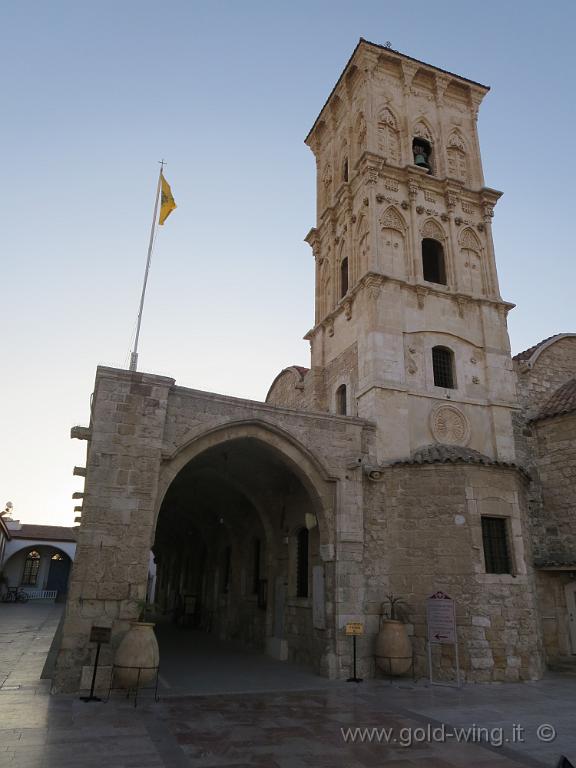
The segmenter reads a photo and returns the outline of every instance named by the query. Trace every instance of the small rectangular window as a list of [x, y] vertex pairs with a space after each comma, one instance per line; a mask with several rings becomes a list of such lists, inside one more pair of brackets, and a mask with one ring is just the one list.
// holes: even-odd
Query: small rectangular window
[[507, 530], [507, 519], [500, 517], [481, 517], [485, 566], [486, 572], [499, 574], [508, 573], [512, 573], [512, 565], [509, 550]]
[[434, 385], [445, 388], [455, 388], [454, 375], [454, 364], [452, 351], [443, 347], [434, 347], [432, 350]]
[[308, 597], [309, 554], [309, 533], [306, 528], [302, 528], [298, 533], [297, 538], [297, 552], [296, 593], [297, 597]]

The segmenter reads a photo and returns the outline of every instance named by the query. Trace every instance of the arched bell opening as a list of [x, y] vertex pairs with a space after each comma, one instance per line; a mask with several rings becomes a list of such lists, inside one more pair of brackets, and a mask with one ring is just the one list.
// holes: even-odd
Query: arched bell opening
[[[179, 469], [168, 486], [160, 506], [153, 549], [157, 567], [154, 601], [161, 618], [183, 628], [189, 627], [214, 635], [220, 640], [235, 641], [246, 647], [265, 651], [276, 658], [304, 663], [320, 671], [327, 648], [326, 617], [322, 623], [312, 618], [324, 611], [324, 568], [320, 556], [321, 531], [318, 522], [319, 501], [278, 448], [254, 437], [245, 436], [221, 441], [196, 454]], [[301, 533], [303, 529], [308, 532], [305, 565]], [[308, 581], [308, 590], [301, 584], [304, 572]], [[162, 630], [160, 626], [159, 635], [162, 653]]]

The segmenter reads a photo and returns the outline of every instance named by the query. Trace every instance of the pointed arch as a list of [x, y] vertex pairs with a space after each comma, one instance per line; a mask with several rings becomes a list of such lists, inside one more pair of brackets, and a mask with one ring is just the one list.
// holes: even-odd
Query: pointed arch
[[347, 141], [345, 137], [340, 144], [339, 163], [339, 177], [337, 180], [337, 186], [343, 182], [347, 183], [349, 176], [349, 153]]
[[414, 164], [428, 172], [429, 174], [434, 175], [436, 166], [436, 160], [434, 156], [435, 143], [432, 129], [424, 117], [420, 117], [414, 124], [412, 131], [412, 141], [411, 146]]
[[431, 127], [426, 118], [420, 117], [415, 121], [412, 131], [412, 136], [415, 138], [421, 138], [427, 140], [432, 146], [434, 143], [434, 135]]
[[332, 302], [331, 297], [332, 291], [331, 268], [329, 260], [325, 259], [322, 265], [320, 275], [319, 312], [319, 320], [323, 319], [332, 310]]
[[353, 261], [352, 275], [354, 282], [367, 272], [369, 267], [369, 255], [370, 249], [368, 221], [366, 215], [360, 214], [356, 226], [354, 241], [355, 243], [355, 257]]
[[390, 205], [383, 213], [379, 220], [381, 230], [379, 235], [381, 244], [379, 258], [380, 268], [384, 274], [404, 280], [408, 275], [405, 238], [406, 226], [404, 219], [395, 206]]
[[466, 143], [462, 135], [458, 129], [453, 129], [448, 140], [446, 153], [447, 153], [448, 176], [459, 180], [465, 183], [468, 181], [469, 171], [468, 156]]
[[424, 223], [421, 229], [421, 233], [423, 238], [429, 238], [441, 241], [442, 242], [446, 239], [446, 235], [442, 227], [433, 219], [429, 217]]
[[337, 293], [338, 291], [338, 300], [342, 299], [348, 292], [350, 282], [349, 263], [346, 240], [343, 240], [338, 253], [338, 265], [337, 263], [338, 273], [337, 277], [338, 281]]
[[469, 226], [460, 234], [459, 243], [461, 251], [459, 263], [459, 270], [461, 271], [462, 285], [462, 289], [474, 295], [487, 295], [488, 277], [486, 273], [484, 261], [481, 254], [482, 248], [479, 240], [475, 232]]
[[331, 163], [328, 161], [324, 166], [321, 176], [321, 185], [320, 189], [321, 205], [322, 208], [328, 205], [331, 199], [332, 170]]
[[357, 117], [354, 130], [355, 152], [355, 160], [359, 159], [364, 151], [366, 146], [366, 131], [367, 131], [365, 118], [363, 112], [360, 112]]
[[394, 229], [399, 231], [404, 234], [406, 230], [406, 224], [402, 216], [395, 206], [391, 205], [384, 211], [379, 220], [380, 226], [384, 228]]
[[377, 130], [378, 136], [378, 151], [390, 162], [397, 165], [400, 164], [401, 159], [399, 126], [398, 121], [392, 110], [387, 105], [379, 110], [378, 117]]
[[481, 245], [479, 240], [477, 236], [473, 230], [469, 227], [464, 229], [460, 236], [459, 241], [461, 247], [479, 252], [481, 249]]

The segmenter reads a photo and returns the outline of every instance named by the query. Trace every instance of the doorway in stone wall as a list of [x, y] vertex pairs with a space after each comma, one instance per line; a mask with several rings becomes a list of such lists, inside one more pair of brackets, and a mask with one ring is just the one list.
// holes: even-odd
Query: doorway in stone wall
[[[176, 658], [182, 674], [202, 673], [201, 657], [214, 669], [224, 663], [232, 678], [242, 670], [238, 655], [243, 647], [253, 659], [254, 652], [302, 665], [302, 669], [320, 671], [332, 638], [325, 621], [317, 621], [324, 608], [314, 603], [318, 569], [322, 567], [320, 555], [321, 531], [318, 519], [319, 503], [298, 470], [275, 445], [254, 435], [231, 438], [229, 429], [226, 438], [199, 452], [178, 470], [166, 490], [159, 511], [153, 550], [157, 566], [155, 600], [159, 618], [157, 629], [161, 658], [169, 655], [172, 678], [177, 678]], [[161, 662], [166, 676], [169, 668]], [[188, 659], [190, 670], [184, 671]]]
[[565, 594], [568, 614], [569, 630], [571, 653], [576, 656], [576, 581], [572, 581], [565, 586]]

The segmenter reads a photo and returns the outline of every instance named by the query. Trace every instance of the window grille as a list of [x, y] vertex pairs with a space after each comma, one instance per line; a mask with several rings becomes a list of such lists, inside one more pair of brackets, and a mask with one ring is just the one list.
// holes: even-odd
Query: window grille
[[28, 553], [25, 562], [22, 583], [25, 585], [36, 585], [40, 563], [40, 555], [37, 551], [33, 550]]
[[507, 519], [500, 517], [481, 517], [483, 543], [485, 562], [485, 568], [487, 573], [511, 573], [512, 571], [508, 542], [507, 531]]
[[454, 365], [453, 354], [450, 350], [443, 347], [434, 347], [432, 350], [433, 365], [434, 385], [439, 387], [448, 388], [455, 388]]

